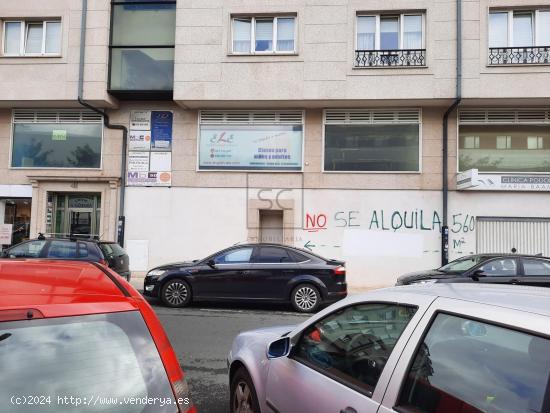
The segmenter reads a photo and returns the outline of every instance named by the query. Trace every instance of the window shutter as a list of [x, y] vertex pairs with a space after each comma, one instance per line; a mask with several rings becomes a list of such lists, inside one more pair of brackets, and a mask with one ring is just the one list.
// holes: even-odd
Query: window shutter
[[102, 123], [103, 119], [102, 116], [93, 111], [85, 110], [34, 110], [18, 109], [13, 111], [13, 123], [71, 123], [75, 124], [82, 123]]
[[303, 124], [303, 111], [200, 111], [200, 121], [201, 125], [214, 124], [239, 125], [240, 124], [254, 125], [267, 124]]
[[417, 124], [421, 123], [421, 113], [420, 109], [367, 109], [363, 110], [325, 110], [325, 123], [328, 124]]
[[538, 108], [515, 109], [464, 109], [459, 112], [459, 123], [462, 124], [543, 124], [550, 124], [550, 110]]

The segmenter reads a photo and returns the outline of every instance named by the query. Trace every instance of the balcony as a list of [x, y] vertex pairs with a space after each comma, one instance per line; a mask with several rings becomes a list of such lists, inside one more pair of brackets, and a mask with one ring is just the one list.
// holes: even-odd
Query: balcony
[[519, 65], [542, 64], [550, 64], [550, 46], [531, 46], [527, 47], [503, 47], [489, 48], [489, 65]]
[[404, 49], [400, 50], [355, 50], [355, 68], [380, 67], [421, 67], [426, 66], [426, 58], [425, 60], [426, 49]]

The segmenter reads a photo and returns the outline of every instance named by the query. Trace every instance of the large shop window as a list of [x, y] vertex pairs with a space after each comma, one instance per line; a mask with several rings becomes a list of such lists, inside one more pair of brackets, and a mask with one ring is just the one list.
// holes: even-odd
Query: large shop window
[[421, 119], [420, 109], [411, 110], [361, 110], [351, 111], [329, 110], [325, 114], [324, 171], [371, 172], [420, 172], [420, 141]]
[[200, 127], [199, 170], [260, 170], [283, 171], [302, 171], [303, 124], [303, 113], [299, 111], [274, 112], [270, 111], [245, 112], [240, 111], [203, 111], [200, 115]]
[[526, 111], [476, 110], [465, 110], [460, 113], [459, 138], [459, 171], [477, 169], [481, 172], [550, 172], [550, 111], [538, 110]]
[[13, 138], [11, 166], [25, 168], [101, 168], [102, 135], [103, 131], [101, 116], [89, 111], [36, 111], [16, 110], [13, 116]]
[[134, 2], [126, 0], [118, 2], [112, 6], [112, 26], [111, 31], [109, 92], [120, 97], [145, 97], [149, 95], [158, 98], [171, 95], [173, 89], [174, 67], [175, 29], [176, 2], [162, 1], [154, 1]]

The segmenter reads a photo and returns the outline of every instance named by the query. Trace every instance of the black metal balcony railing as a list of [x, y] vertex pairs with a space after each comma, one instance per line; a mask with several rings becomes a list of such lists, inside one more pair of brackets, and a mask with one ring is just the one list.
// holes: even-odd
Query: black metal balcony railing
[[528, 64], [550, 64], [550, 46], [535, 46], [533, 47], [516, 47], [494, 48], [489, 48], [489, 65]]
[[426, 49], [405, 49], [401, 50], [356, 50], [355, 63], [355, 67], [396, 67], [419, 66], [425, 66], [426, 62], [425, 55]]

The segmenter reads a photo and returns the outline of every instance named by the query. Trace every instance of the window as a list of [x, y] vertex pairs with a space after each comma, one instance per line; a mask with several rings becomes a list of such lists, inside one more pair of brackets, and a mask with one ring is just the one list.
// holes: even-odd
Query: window
[[417, 109], [409, 111], [356, 111], [352, 112], [330, 111], [325, 112], [324, 170], [325, 171], [353, 171], [374, 172], [380, 171], [407, 172], [418, 172], [420, 168], [420, 113]]
[[336, 380], [344, 382], [364, 391], [370, 396], [373, 392], [386, 363], [390, 356], [394, 347], [402, 333], [416, 312], [415, 308], [394, 304], [375, 303], [355, 305], [338, 310], [312, 325], [304, 331], [296, 346], [292, 350], [291, 357], [320, 372]]
[[43, 240], [36, 240], [34, 241], [29, 241], [22, 244], [17, 245], [7, 250], [9, 257], [14, 258], [36, 258], [40, 257], [41, 252], [47, 242]]
[[[40, 397], [50, 397], [51, 404], [45, 399], [39, 399], [47, 404], [39, 406], [19, 405], [9, 409], [14, 412], [57, 412], [74, 410], [74, 406], [59, 403], [58, 398], [69, 397], [83, 401], [92, 396], [110, 400], [108, 411], [122, 413], [172, 413], [177, 411], [176, 402], [166, 371], [147, 326], [137, 310], [106, 314], [0, 322], [0, 363], [5, 380], [0, 387], [0, 400], [4, 403], [9, 403], [10, 398], [27, 397], [30, 388]], [[88, 405], [84, 410], [91, 412], [105, 411], [105, 404], [97, 400], [97, 407]], [[149, 403], [121, 403], [131, 399], [147, 399]]]
[[522, 259], [524, 271], [524, 276], [550, 276], [550, 261], [546, 260], [538, 259], [529, 259], [526, 258]]
[[357, 50], [381, 50], [414, 49], [422, 49], [424, 41], [423, 34], [423, 14], [379, 15], [366, 16], [362, 15], [357, 15]]
[[33, 56], [52, 55], [56, 56], [61, 54], [61, 21], [4, 21], [4, 48], [3, 53], [7, 56]]
[[110, 47], [110, 68], [109, 89], [110, 93], [120, 96], [136, 96], [140, 94], [151, 95], [156, 93], [159, 98], [171, 96], [174, 82], [174, 50], [175, 46], [176, 2], [156, 2], [152, 1], [136, 2], [129, 0], [124, 0], [112, 5], [112, 35]]
[[250, 170], [267, 171], [271, 170], [302, 171], [303, 124], [303, 113], [299, 111], [289, 111], [283, 112], [261, 111], [254, 112], [242, 111], [202, 111], [200, 115], [199, 170]]
[[550, 10], [496, 10], [489, 13], [489, 64], [533, 64], [548, 63], [550, 51]]
[[424, 13], [414, 13], [410, 14], [388, 15], [357, 15], [357, 27], [355, 67], [416, 66], [425, 66]]
[[507, 259], [499, 258], [501, 259], [491, 260], [479, 267], [479, 270], [483, 271], [483, 275], [491, 277], [496, 276], [514, 276], [518, 275], [517, 267], [517, 263], [515, 259]]
[[480, 124], [476, 125], [463, 123], [459, 127], [459, 171], [463, 171], [476, 168], [481, 172], [550, 172], [550, 126], [540, 125], [522, 125], [518, 124], [498, 125]]
[[545, 395], [549, 381], [550, 367], [550, 340], [529, 334], [494, 325], [445, 314], [439, 314], [434, 320], [415, 357], [399, 399], [399, 406], [418, 413], [455, 412], [480, 413], [484, 412], [521, 413], [542, 412]]
[[245, 54], [294, 53], [296, 49], [295, 44], [295, 17], [232, 17], [232, 54]]
[[289, 255], [285, 249], [276, 247], [261, 247], [259, 251], [259, 255], [255, 258], [254, 262], [259, 263], [286, 263], [293, 262], [293, 259]]
[[463, 272], [469, 270], [487, 258], [483, 256], [473, 256], [469, 257], [465, 257], [455, 260], [438, 269], [441, 271], [450, 273], [455, 272]]
[[213, 259], [216, 264], [228, 264], [245, 263], [249, 263], [253, 251], [253, 247], [244, 247], [246, 248], [241, 248], [230, 251], [217, 256]]
[[61, 259], [78, 258], [77, 253], [77, 243], [69, 241], [51, 241], [50, 244], [48, 254], [48, 258], [57, 258]]
[[45, 111], [41, 112], [25, 111], [14, 111], [14, 118], [11, 166], [21, 168], [101, 168], [101, 155], [103, 126], [101, 116], [85, 111]]

